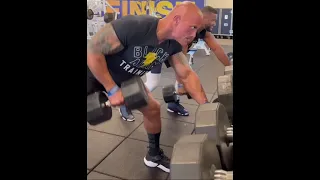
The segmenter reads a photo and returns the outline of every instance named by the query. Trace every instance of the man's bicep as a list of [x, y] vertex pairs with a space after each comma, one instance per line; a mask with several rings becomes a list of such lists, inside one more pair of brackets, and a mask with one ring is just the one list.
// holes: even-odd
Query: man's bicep
[[189, 49], [189, 45], [188, 46], [184, 46], [182, 49], [182, 52], [186, 55], [187, 54]]
[[175, 71], [178, 76], [183, 79], [184, 78], [187, 76], [188, 76], [190, 70], [191, 70], [187, 57], [181, 52], [178, 53], [170, 57], [169, 62], [171, 66]]
[[213, 35], [209, 32], [206, 32], [205, 38], [204, 39], [206, 43], [210, 48], [210, 49], [214, 51], [218, 46], [220, 46]]
[[113, 27], [110, 23], [107, 23], [104, 27], [100, 29], [94, 37], [89, 41], [87, 49], [88, 49], [88, 53], [92, 53], [94, 54], [101, 53], [105, 55], [113, 54], [118, 52], [122, 50], [124, 47], [120, 41]]

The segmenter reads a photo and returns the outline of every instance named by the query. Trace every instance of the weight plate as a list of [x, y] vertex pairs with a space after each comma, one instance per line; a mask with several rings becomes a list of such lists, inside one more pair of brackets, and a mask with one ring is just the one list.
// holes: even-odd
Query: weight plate
[[225, 66], [224, 74], [226, 75], [231, 74], [233, 74], [233, 65], [229, 65], [231, 66]]
[[166, 103], [175, 102], [179, 99], [179, 97], [176, 93], [176, 90], [174, 85], [170, 85], [163, 87], [162, 91], [163, 97], [163, 98]]
[[233, 76], [232, 74], [228, 74], [228, 75], [219, 76], [217, 80], [217, 93], [219, 102], [223, 104], [225, 107], [229, 118], [233, 116]]
[[[211, 140], [210, 141], [205, 133], [200, 135], [187, 135], [182, 137], [178, 140], [174, 146], [172, 154], [171, 163], [171, 171], [170, 173], [171, 179], [176, 179], [183, 180], [188, 179], [192, 180], [199, 179], [197, 180], [204, 179], [210, 179], [212, 176], [212, 171], [217, 169], [221, 169], [221, 163], [219, 151], [215, 142]], [[215, 169], [211, 168], [215, 166]]]
[[218, 146], [219, 154], [220, 152], [220, 157], [221, 161], [222, 169], [228, 171], [232, 171], [233, 169], [233, 143], [231, 143], [230, 142], [229, 147], [226, 142], [221, 142]]
[[111, 119], [112, 115], [112, 109], [110, 106], [106, 106], [105, 104], [108, 100], [107, 96], [102, 92], [96, 92], [92, 94], [87, 96], [87, 122], [91, 125], [97, 125]]
[[94, 13], [92, 9], [88, 9], [87, 12], [87, 18], [88, 20], [92, 20], [94, 16]]
[[104, 22], [109, 23], [114, 20], [115, 20], [115, 13], [105, 13], [104, 16]]
[[143, 107], [147, 106], [148, 102], [148, 96], [144, 83], [139, 76], [135, 76], [130, 79], [126, 81], [121, 84], [121, 88], [124, 99], [125, 104], [127, 108], [132, 110], [139, 109]]
[[220, 103], [208, 103], [206, 104], [200, 105], [196, 113], [195, 132], [195, 134], [206, 134], [210, 137], [209, 138], [214, 140], [219, 144], [226, 141], [226, 131], [231, 125], [227, 115], [225, 107]]

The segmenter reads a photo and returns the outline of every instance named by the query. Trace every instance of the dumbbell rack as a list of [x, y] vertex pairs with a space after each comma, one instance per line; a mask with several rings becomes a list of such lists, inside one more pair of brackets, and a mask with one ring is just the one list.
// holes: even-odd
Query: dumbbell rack
[[117, 19], [119, 12], [115, 9], [105, 0], [87, 0], [87, 8], [89, 8], [93, 10], [95, 12], [99, 12], [100, 15], [98, 16], [94, 16], [92, 20], [87, 20], [87, 40], [90, 40], [99, 30], [101, 28], [105, 25], [104, 18], [104, 13], [106, 13], [106, 8], [109, 7], [114, 11], [115, 15], [115, 19]]

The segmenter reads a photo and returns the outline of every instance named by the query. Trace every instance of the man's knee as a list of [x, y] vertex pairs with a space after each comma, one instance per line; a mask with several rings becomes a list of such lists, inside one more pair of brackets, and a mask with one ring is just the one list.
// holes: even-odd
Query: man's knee
[[158, 101], [151, 97], [148, 98], [150, 98], [148, 104], [145, 108], [143, 108], [140, 110], [147, 119], [152, 121], [153, 120], [160, 119], [160, 103]]
[[160, 115], [160, 103], [158, 101], [154, 100], [153, 100], [151, 101], [150, 101], [148, 114], [150, 114], [152, 116]]

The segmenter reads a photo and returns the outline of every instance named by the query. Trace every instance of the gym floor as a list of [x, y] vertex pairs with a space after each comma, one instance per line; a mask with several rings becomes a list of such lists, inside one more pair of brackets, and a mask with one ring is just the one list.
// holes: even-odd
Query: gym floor
[[[137, 111], [133, 111], [136, 120], [133, 122], [125, 122], [120, 117], [118, 109], [113, 109], [113, 116], [111, 120], [97, 126], [93, 126], [87, 125], [87, 180], [99, 179], [169, 179], [169, 174], [164, 172], [157, 168], [149, 168], [144, 165], [143, 158], [146, 154], [148, 145], [147, 134], [143, 125], [143, 118], [141, 113]], [[166, 111], [166, 103], [163, 101], [161, 89], [163, 86], [175, 83], [175, 76], [172, 68], [167, 69], [163, 65], [162, 75], [160, 84], [152, 93], [156, 99], [158, 99], [161, 105], [162, 133], [161, 132], [160, 144], [167, 155], [171, 157], [172, 150], [174, 144], [181, 136], [185, 135], [192, 134], [194, 129], [195, 115], [198, 105], [194, 100], [188, 100], [186, 96], [181, 97], [182, 105], [189, 110], [190, 116], [184, 117], [173, 115]], [[209, 100], [216, 98], [216, 78], [224, 73], [224, 67], [211, 51], [210, 56], [206, 56], [204, 50], [198, 50], [194, 55], [194, 64], [192, 68], [197, 72]], [[222, 39], [217, 39], [224, 48], [226, 52], [232, 52], [233, 43], [232, 40]], [[145, 82], [145, 75], [143, 79]]]

